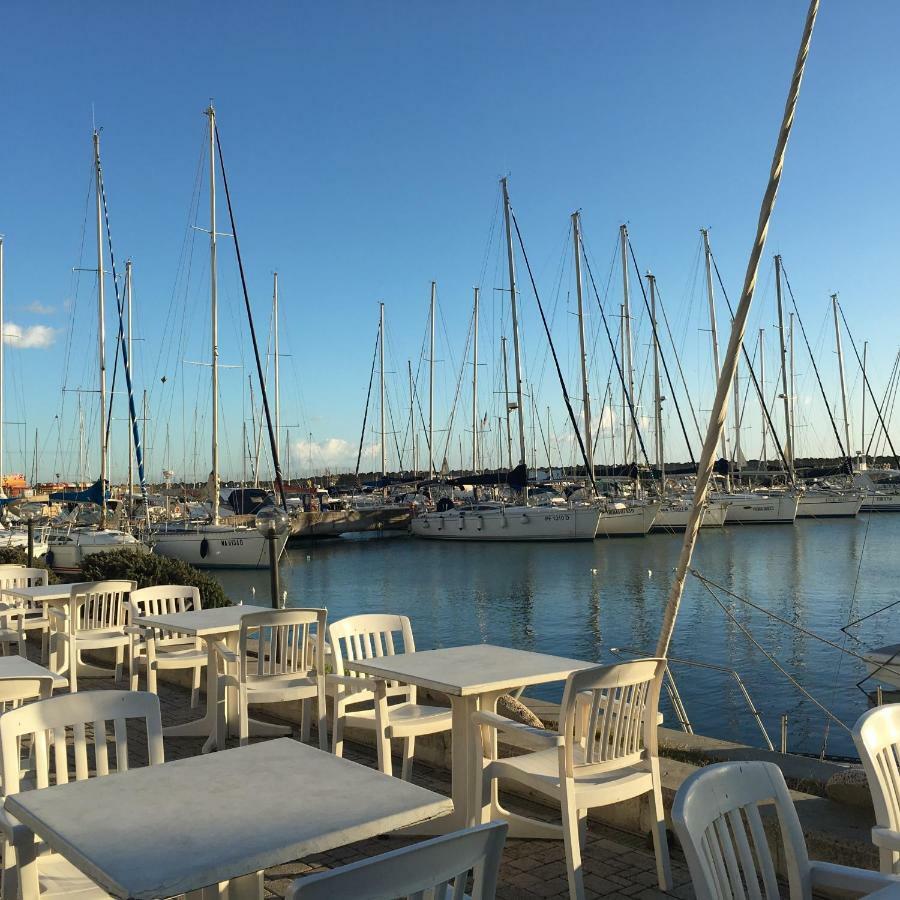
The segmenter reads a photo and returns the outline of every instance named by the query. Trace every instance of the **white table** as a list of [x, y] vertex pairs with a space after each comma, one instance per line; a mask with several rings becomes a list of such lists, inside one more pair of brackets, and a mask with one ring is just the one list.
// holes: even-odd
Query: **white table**
[[[433, 824], [442, 832], [468, 827], [480, 807], [481, 773], [482, 765], [476, 754], [475, 734], [471, 719], [476, 710], [495, 712], [498, 698], [512, 689], [565, 680], [569, 674], [597, 665], [592, 663], [526, 651], [483, 644], [418, 652], [353, 661], [347, 667], [367, 675], [414, 685], [449, 695], [452, 711], [452, 779], [453, 815]], [[510, 824], [509, 837], [558, 838], [562, 836], [560, 827], [555, 825], [540, 826], [506, 811], [499, 805], [495, 792], [492, 802], [492, 818], [505, 818]]]
[[15, 794], [6, 798], [6, 810], [113, 896], [136, 898], [168, 897], [232, 879], [446, 814], [451, 808], [450, 799], [286, 738], [99, 778]]
[[[230, 692], [220, 711], [218, 700], [218, 660], [214, 644], [222, 639], [231, 650], [237, 650], [241, 621], [248, 614], [269, 611], [267, 607], [248, 605], [236, 605], [178, 613], [145, 616], [136, 619], [132, 624], [159, 629], [163, 631], [202, 638], [206, 642], [208, 655], [207, 664], [206, 711], [203, 717], [184, 724], [164, 727], [164, 735], [168, 737], [207, 737], [204, 752], [214, 748], [223, 749], [229, 729], [236, 734], [237, 714], [236, 703]], [[250, 719], [249, 735], [254, 736], [279, 736], [290, 733], [291, 729]]]
[[56, 584], [28, 587], [17, 587], [3, 588], [0, 593], [4, 597], [24, 601], [30, 601], [54, 604], [59, 604], [70, 599], [72, 584]]
[[68, 679], [52, 671], [47, 668], [18, 655], [0, 657], [0, 678], [30, 678], [52, 676], [54, 689], [68, 687]]

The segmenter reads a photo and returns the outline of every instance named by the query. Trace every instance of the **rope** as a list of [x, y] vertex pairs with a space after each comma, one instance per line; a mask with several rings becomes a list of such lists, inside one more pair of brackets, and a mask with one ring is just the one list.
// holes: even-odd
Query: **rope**
[[768, 185], [762, 201], [754, 243], [750, 254], [741, 297], [736, 312], [701, 455], [692, 507], [672, 587], [667, 601], [657, 647], [657, 656], [667, 656], [683, 593], [685, 580], [696, 543], [714, 464], [716, 449], [723, 430], [728, 408], [729, 395], [755, 290], [761, 256], [765, 246], [768, 229], [783, 171], [788, 139], [791, 131], [820, 0], [811, 0], [771, 166]]

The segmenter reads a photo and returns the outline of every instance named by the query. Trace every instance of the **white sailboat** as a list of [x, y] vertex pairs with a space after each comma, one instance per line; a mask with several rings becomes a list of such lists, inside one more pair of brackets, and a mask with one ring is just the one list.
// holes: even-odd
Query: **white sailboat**
[[[218, 321], [216, 204], [216, 130], [214, 109], [211, 104], [206, 111], [209, 121], [210, 258], [212, 359], [211, 369], [212, 373], [212, 487], [210, 522], [201, 524], [169, 523], [151, 532], [152, 551], [162, 556], [181, 560], [200, 568], [235, 568], [246, 569], [269, 568], [268, 540], [252, 526], [227, 524], [220, 521], [218, 440]], [[275, 538], [278, 559], [283, 551], [290, 532], [286, 531]]]

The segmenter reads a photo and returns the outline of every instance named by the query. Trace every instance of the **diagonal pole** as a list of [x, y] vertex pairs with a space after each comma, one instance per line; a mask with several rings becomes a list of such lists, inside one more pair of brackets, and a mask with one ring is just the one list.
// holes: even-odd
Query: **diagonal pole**
[[656, 653], [658, 657], [667, 657], [684, 589], [684, 585], [696, 543], [712, 472], [717, 445], [723, 430], [728, 408], [728, 401], [757, 280], [760, 261], [765, 245], [770, 221], [782, 175], [788, 140], [793, 124], [803, 75], [810, 48], [813, 30], [819, 7], [819, 0], [811, 0], [772, 162], [768, 184], [762, 201], [755, 239], [749, 259], [741, 298], [734, 316], [730, 337], [702, 450], [693, 502], [675, 575], [664, 612]]

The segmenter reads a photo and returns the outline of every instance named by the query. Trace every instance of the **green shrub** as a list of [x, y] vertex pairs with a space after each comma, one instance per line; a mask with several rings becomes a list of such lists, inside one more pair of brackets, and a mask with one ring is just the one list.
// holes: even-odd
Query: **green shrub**
[[[18, 547], [2, 547], [0, 550], [0, 565], [20, 565], [27, 566], [28, 562], [26, 549]], [[35, 560], [34, 567], [44, 569], [48, 572], [48, 584], [54, 584], [60, 583], [60, 579], [47, 565], [43, 560]]]
[[151, 553], [129, 549], [119, 549], [110, 551], [92, 554], [86, 557], [82, 565], [83, 578], [87, 581], [98, 581], [110, 579], [134, 580], [139, 588], [168, 584], [195, 586], [199, 589], [203, 608], [227, 606], [231, 604], [222, 587], [213, 577], [181, 561], [155, 555]]

